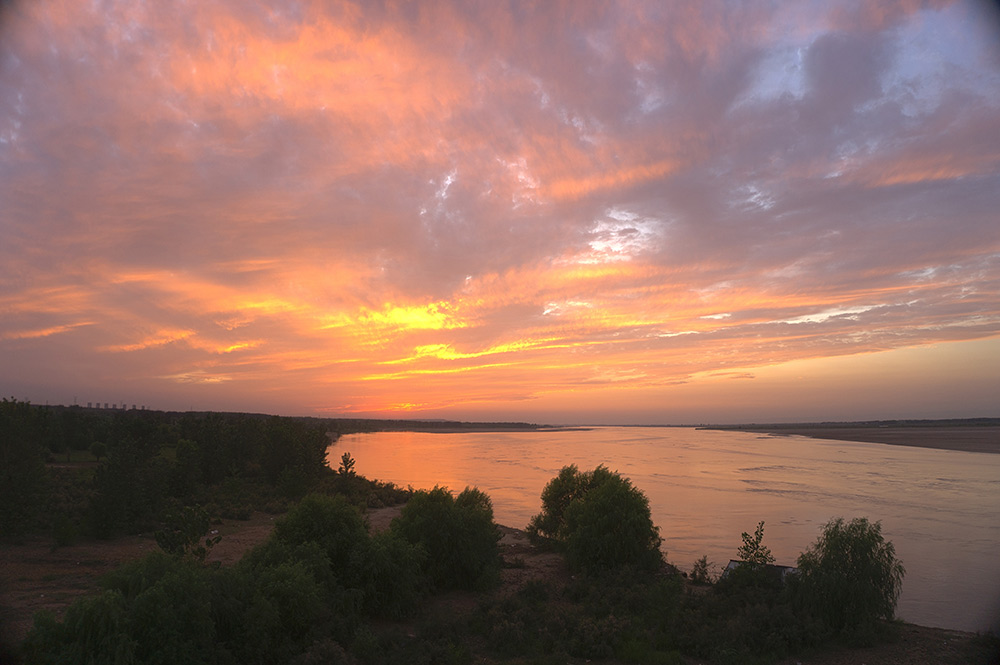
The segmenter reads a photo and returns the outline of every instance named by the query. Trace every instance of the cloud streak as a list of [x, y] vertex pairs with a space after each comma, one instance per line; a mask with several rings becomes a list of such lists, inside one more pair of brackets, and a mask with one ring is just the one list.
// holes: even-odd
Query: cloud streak
[[[621, 390], [650, 405], [675, 387], [719, 377], [766, 377], [756, 367], [944, 345], [1000, 338], [1000, 131], [1000, 58], [984, 4], [883, 2], [876, 8], [844, 3], [552, 3], [502, 6], [220, 2], [186, 7], [112, 2], [86, 5], [54, 1], [12, 3], [0, 20], [0, 357], [9, 368], [0, 385], [6, 392], [56, 401], [121, 385], [147, 402], [304, 413], [562, 414], [575, 399], [582, 413], [662, 422], [662, 410], [618, 411]], [[725, 420], [724, 408], [706, 405], [687, 412]], [[792, 406], [771, 416], [794, 418], [805, 408]], [[959, 396], [940, 415], [962, 410]], [[918, 362], [902, 384], [922, 375]], [[776, 401], [789, 394], [769, 384]]]

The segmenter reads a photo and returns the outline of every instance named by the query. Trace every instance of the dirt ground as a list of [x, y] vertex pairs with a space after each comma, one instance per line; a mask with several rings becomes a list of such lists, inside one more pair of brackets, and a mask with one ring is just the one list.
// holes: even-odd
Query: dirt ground
[[[4, 631], [0, 642], [10, 645], [20, 642], [29, 630], [35, 612], [46, 608], [60, 616], [77, 597], [97, 591], [99, 577], [122, 563], [143, 556], [158, 547], [150, 533], [108, 541], [92, 541], [55, 549], [49, 537], [28, 537], [22, 543], [0, 547], [0, 626]], [[903, 625], [899, 641], [870, 649], [835, 651], [784, 661], [781, 665], [894, 665], [901, 663], [916, 665], [1000, 665], [997, 655], [988, 653], [981, 641], [973, 634], [908, 625]], [[501, 525], [501, 552], [508, 565], [503, 570], [502, 585], [498, 593], [511, 593], [531, 579], [566, 580], [570, 576], [562, 556], [540, 550], [531, 545], [523, 531]], [[228, 520], [214, 526], [223, 538], [210, 552], [208, 560], [230, 565], [238, 561], [244, 552], [265, 540], [273, 528], [275, 516], [257, 513], [248, 521]], [[425, 609], [426, 614], [452, 614], [473, 610], [478, 601], [474, 594], [457, 592], [435, 597]], [[385, 530], [400, 511], [399, 506], [368, 511], [368, 520], [373, 531]]]

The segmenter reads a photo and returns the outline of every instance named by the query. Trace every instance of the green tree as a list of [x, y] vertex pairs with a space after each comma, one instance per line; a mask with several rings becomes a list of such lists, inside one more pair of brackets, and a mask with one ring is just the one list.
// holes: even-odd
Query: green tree
[[708, 562], [707, 555], [703, 555], [702, 557], [696, 560], [692, 568], [690, 578], [693, 583], [698, 584], [709, 584], [713, 581], [710, 571], [711, 562]]
[[562, 546], [572, 567], [589, 573], [626, 567], [654, 569], [662, 564], [661, 541], [658, 528], [653, 525], [648, 498], [626, 478], [602, 465], [589, 472], [580, 472], [574, 464], [564, 468], [547, 484], [542, 493], [542, 511], [531, 519], [527, 530], [533, 538], [549, 538]]
[[355, 474], [354, 468], [355, 464], [355, 460], [352, 457], [349, 452], [345, 452], [341, 458], [341, 464], [338, 469], [338, 473], [343, 476], [354, 476]]
[[740, 560], [754, 568], [759, 568], [775, 562], [775, 558], [772, 554], [769, 548], [762, 544], [763, 536], [764, 521], [760, 521], [757, 526], [754, 535], [750, 536], [747, 532], [743, 532], [741, 536], [743, 543], [738, 549], [737, 554]]
[[221, 536], [215, 536], [203, 539], [210, 527], [210, 519], [207, 512], [201, 507], [188, 506], [176, 512], [167, 513], [164, 518], [165, 525], [163, 529], [156, 531], [154, 535], [157, 544], [166, 552], [180, 556], [190, 556], [200, 561], [204, 560], [209, 550], [221, 541]]
[[663, 559], [660, 547], [662, 540], [657, 527], [653, 525], [647, 497], [627, 479], [615, 473], [604, 482], [568, 506], [565, 514], [567, 530], [566, 545], [567, 560], [572, 568], [592, 573], [628, 567], [645, 570], [654, 570], [662, 565]]
[[492, 502], [486, 494], [475, 488], [467, 488], [454, 499], [446, 488], [435, 487], [432, 491], [417, 491], [403, 509], [401, 515], [392, 522], [391, 531], [399, 534], [409, 542], [421, 546], [426, 553], [425, 571], [434, 586], [441, 589], [460, 588], [469, 589], [486, 587], [498, 581], [501, 561], [498, 546], [501, 534], [493, 518]]
[[94, 441], [90, 446], [90, 453], [96, 458], [98, 462], [107, 454], [107, 446], [102, 442], [98, 441]]
[[592, 489], [607, 481], [612, 474], [605, 466], [601, 465], [592, 471], [580, 472], [576, 465], [569, 465], [562, 468], [557, 476], [547, 483], [541, 494], [542, 508], [540, 513], [532, 517], [527, 528], [528, 535], [534, 540], [545, 538], [563, 542], [567, 535], [565, 513], [570, 504], [583, 497]]
[[879, 621], [893, 618], [905, 571], [901, 562], [896, 558], [893, 544], [882, 537], [880, 522], [870, 523], [867, 518], [856, 518], [847, 523], [840, 517], [826, 524], [816, 542], [798, 558], [801, 598], [809, 609], [834, 632], [862, 642], [870, 642], [878, 627]]
[[25, 532], [34, 526], [48, 489], [45, 465], [46, 448], [41, 439], [42, 418], [40, 410], [25, 402], [3, 399], [0, 403], [0, 538]]
[[342, 497], [317, 494], [310, 494], [303, 499], [275, 525], [273, 538], [292, 547], [312, 542], [320, 546], [328, 558], [334, 571], [346, 571], [355, 552], [365, 545], [369, 537], [366, 523], [357, 508]]
[[93, 482], [94, 491], [88, 507], [90, 526], [94, 535], [106, 539], [119, 532], [138, 533], [152, 525], [164, 498], [169, 472], [166, 462], [156, 456], [158, 450], [144, 442], [126, 438], [110, 449], [108, 455], [95, 472]]

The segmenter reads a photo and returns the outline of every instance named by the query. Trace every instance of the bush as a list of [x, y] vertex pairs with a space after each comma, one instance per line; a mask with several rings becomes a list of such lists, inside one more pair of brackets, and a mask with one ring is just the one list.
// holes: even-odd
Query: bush
[[203, 562], [209, 550], [221, 540], [221, 536], [207, 537], [202, 545], [202, 539], [209, 530], [210, 522], [208, 514], [205, 510], [199, 507], [187, 506], [175, 512], [169, 513], [164, 517], [165, 525], [163, 529], [156, 531], [154, 535], [157, 543], [165, 552], [180, 556], [189, 555]]
[[493, 517], [492, 503], [488, 496], [479, 490], [467, 488], [454, 499], [446, 488], [435, 488], [431, 491], [417, 491], [404, 508], [400, 516], [392, 522], [391, 529], [411, 543], [421, 546], [427, 554], [424, 569], [433, 585], [438, 588], [484, 588], [498, 581], [501, 562], [498, 545], [501, 535]]
[[108, 575], [102, 582], [104, 590], [101, 594], [82, 598], [70, 606], [62, 623], [57, 623], [51, 615], [39, 614], [24, 644], [28, 662], [47, 663], [76, 662], [85, 663], [205, 663], [214, 661], [215, 632], [211, 614], [210, 571], [192, 562], [154, 552], [146, 557], [128, 564]]
[[814, 545], [799, 557], [798, 566], [800, 572], [799, 589], [804, 604], [833, 632], [861, 642], [870, 642], [881, 620], [889, 620], [893, 618], [905, 571], [904, 567], [896, 557], [893, 543], [884, 541], [879, 522], [871, 523], [865, 518], [856, 518], [847, 524], [841, 517], [828, 522]]
[[38, 519], [47, 494], [45, 459], [46, 449], [40, 442], [38, 432], [42, 425], [42, 413], [25, 402], [3, 399], [0, 402], [0, 537], [22, 534], [31, 530]]
[[604, 482], [613, 474], [602, 465], [589, 472], [581, 473], [575, 465], [568, 465], [560, 470], [559, 474], [548, 483], [541, 494], [542, 511], [531, 519], [526, 530], [531, 538], [536, 541], [542, 538], [547, 538], [561, 541], [566, 539], [565, 511], [572, 502], [585, 496], [590, 490]]
[[273, 536], [279, 541], [293, 546], [311, 542], [317, 543], [327, 555], [334, 570], [339, 571], [347, 570], [356, 549], [363, 545], [368, 538], [367, 526], [358, 509], [342, 497], [311, 494], [301, 501], [276, 523]]
[[531, 519], [528, 529], [530, 535], [552, 539], [564, 546], [570, 567], [591, 573], [630, 567], [651, 571], [662, 565], [663, 559], [658, 528], [653, 525], [647, 497], [627, 479], [601, 465], [591, 472], [580, 473], [574, 465], [562, 468], [559, 475], [547, 484], [542, 494], [543, 511]]
[[427, 585], [422, 570], [426, 562], [426, 553], [421, 547], [408, 542], [396, 533], [388, 531], [376, 534], [366, 541], [364, 546], [356, 549], [350, 571], [351, 583], [357, 586], [362, 593], [362, 611], [368, 616], [392, 619], [399, 619], [408, 616], [422, 597]]
[[702, 557], [695, 561], [691, 571], [690, 578], [692, 583], [700, 585], [710, 584], [712, 581], [710, 570], [711, 563], [707, 560], [707, 555], [703, 555]]

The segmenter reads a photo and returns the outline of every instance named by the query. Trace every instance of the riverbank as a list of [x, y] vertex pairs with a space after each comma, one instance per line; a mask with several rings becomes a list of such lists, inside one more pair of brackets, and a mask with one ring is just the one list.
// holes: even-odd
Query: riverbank
[[[90, 541], [54, 549], [50, 539], [41, 536], [26, 538], [22, 543], [0, 548], [0, 570], [4, 570], [2, 583], [4, 642], [16, 644], [22, 640], [31, 626], [32, 616], [39, 610], [46, 609], [61, 617], [69, 605], [79, 597], [98, 591], [98, 578], [123, 563], [144, 556], [157, 547], [149, 533], [106, 541]], [[782, 661], [780, 665], [846, 665], [850, 664], [885, 665], [904, 662], [916, 665], [986, 665], [998, 662], [993, 643], [973, 633], [902, 624], [896, 641], [864, 649], [845, 649], [834, 647]], [[569, 584], [571, 576], [561, 555], [533, 546], [522, 529], [501, 526], [502, 538], [500, 546], [505, 563], [501, 587], [492, 593], [506, 598], [534, 579], [560, 586]], [[227, 565], [235, 564], [246, 551], [268, 539], [277, 516], [256, 512], [248, 521], [226, 520], [212, 526], [224, 538], [208, 555], [209, 561]], [[452, 592], [429, 599], [425, 615], [445, 620], [456, 620], [472, 611], [482, 599], [471, 592]], [[402, 509], [396, 506], [368, 511], [367, 518], [373, 531], [385, 530]], [[487, 659], [486, 663], [503, 662]]]
[[795, 435], [821, 439], [885, 444], [983, 453], [1000, 454], [1000, 425], [956, 426], [876, 426], [845, 424], [773, 424], [769, 425], [749, 425], [706, 427], [698, 429], [751, 432], [781, 436]]

